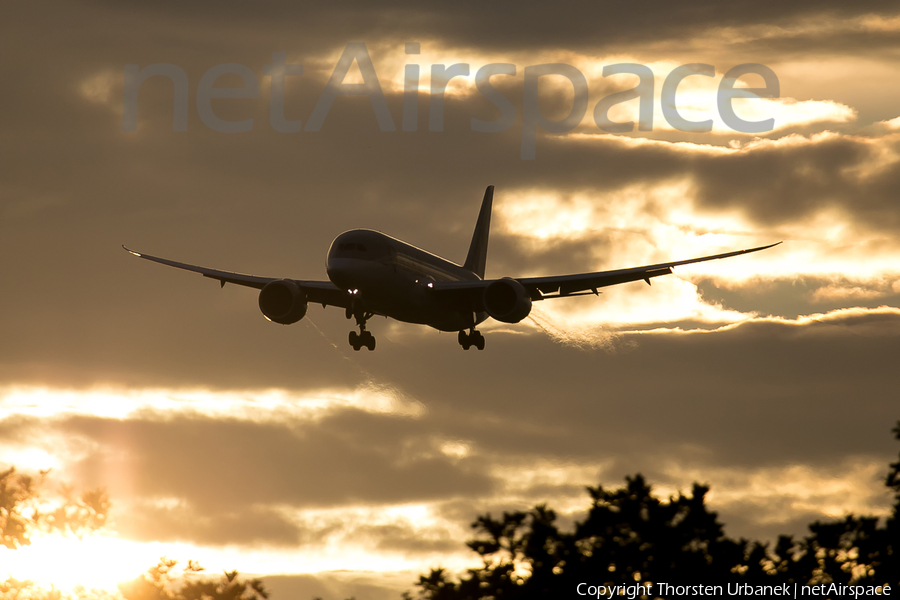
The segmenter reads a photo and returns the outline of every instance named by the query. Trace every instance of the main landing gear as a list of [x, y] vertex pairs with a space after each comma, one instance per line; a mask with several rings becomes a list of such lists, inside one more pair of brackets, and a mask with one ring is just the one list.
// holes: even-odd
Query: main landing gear
[[483, 350], [485, 345], [485, 339], [481, 333], [473, 328], [470, 332], [460, 331], [458, 335], [458, 341], [464, 350], [468, 350], [471, 346], [475, 346], [479, 350]]
[[356, 331], [351, 331], [349, 334], [349, 342], [355, 351], [359, 351], [364, 346], [370, 351], [374, 350], [376, 346], [376, 341], [373, 335], [367, 330], [363, 329], [358, 335]]
[[370, 351], [374, 351], [376, 344], [375, 337], [366, 328], [366, 321], [375, 314], [361, 310], [354, 311], [347, 309], [347, 319], [355, 315], [360, 332], [352, 331], [349, 334], [349, 342], [355, 351], [359, 351], [364, 346]]

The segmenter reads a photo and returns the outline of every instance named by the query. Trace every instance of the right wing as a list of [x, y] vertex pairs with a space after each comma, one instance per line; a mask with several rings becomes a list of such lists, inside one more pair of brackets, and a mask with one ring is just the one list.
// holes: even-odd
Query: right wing
[[[165, 265], [201, 274], [206, 277], [219, 281], [224, 288], [225, 282], [257, 289], [261, 289], [268, 283], [282, 278], [263, 277], [223, 271], [174, 261], [137, 252], [123, 245], [122, 247], [128, 252], [140, 258]], [[350, 298], [346, 291], [342, 290], [329, 281], [317, 281], [291, 280], [299, 286], [305, 293], [310, 303], [335, 306], [346, 308], [350, 307]]]

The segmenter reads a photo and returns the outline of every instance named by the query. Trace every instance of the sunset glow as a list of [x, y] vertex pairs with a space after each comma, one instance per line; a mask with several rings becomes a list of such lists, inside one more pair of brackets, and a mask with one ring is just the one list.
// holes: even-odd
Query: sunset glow
[[0, 548], [0, 581], [11, 576], [21, 580], [30, 580], [45, 588], [54, 587], [61, 590], [70, 591], [77, 587], [115, 591], [118, 583], [138, 577], [158, 560], [160, 555], [154, 555], [154, 548], [146, 545], [105, 536], [90, 536], [83, 539], [65, 537], [58, 535], [37, 535], [32, 540], [31, 545], [15, 550]]
[[[706, 505], [728, 540], [752, 539], [771, 553], [780, 534], [794, 536], [796, 557], [813, 524], [892, 515], [895, 490], [883, 485], [897, 454], [896, 358], [900, 353], [900, 11], [883, 3], [577, 3], [568, 7], [381, 3], [341, 11], [330, 5], [228, 3], [206, 8], [177, 3], [50, 3], [5, 6], [0, 142], [0, 586], [18, 584], [27, 600], [87, 600], [93, 588], [117, 600], [138, 600], [124, 587], [166, 558], [179, 562], [169, 585], [261, 577], [273, 600], [398, 600], [403, 592], [435, 600], [415, 583], [439, 567], [452, 583], [501, 562], [502, 552], [472, 551], [483, 523], [545, 506], [562, 539], [606, 497], [640, 480], [665, 504], [707, 485]], [[728, 101], [741, 121], [773, 123], [749, 134], [728, 117], [726, 73], [755, 64], [735, 81], [735, 90], [778, 84], [776, 97]], [[648, 577], [610, 559], [595, 570], [610, 578]], [[675, 262], [772, 245], [765, 250], [669, 268]], [[532, 564], [516, 555], [508, 564], [526, 586]], [[582, 572], [557, 564], [546, 576], [569, 583]], [[728, 573], [750, 578], [758, 565], [740, 565]], [[454, 70], [443, 91], [431, 75]], [[603, 76], [604, 68], [625, 64], [632, 70]], [[496, 65], [493, 77], [475, 81], [485, 65]], [[190, 560], [206, 570], [183, 575]]]

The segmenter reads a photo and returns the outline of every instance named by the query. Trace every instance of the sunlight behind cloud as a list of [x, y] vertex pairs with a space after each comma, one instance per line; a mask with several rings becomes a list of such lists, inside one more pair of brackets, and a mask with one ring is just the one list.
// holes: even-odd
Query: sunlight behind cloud
[[900, 131], [900, 117], [895, 117], [895, 118], [879, 122], [878, 125], [881, 125], [888, 129], [892, 131]]
[[403, 571], [420, 572], [438, 561], [453, 569], [461, 569], [478, 564], [460, 542], [469, 534], [466, 527], [441, 515], [440, 502], [366, 506], [362, 505], [317, 509], [298, 509], [288, 506], [280, 508], [281, 514], [298, 525], [303, 533], [302, 543], [289, 548], [247, 547], [180, 547], [179, 556], [197, 557], [206, 568], [238, 568], [241, 572], [259, 575], [316, 573], [328, 571], [346, 571], [384, 573]]
[[565, 303], [547, 301], [540, 306], [546, 317], [568, 337], [588, 343], [594, 340], [602, 340], [603, 325], [614, 329], [605, 333], [613, 340], [616, 331], [649, 324], [675, 323], [682, 321], [719, 325], [743, 321], [755, 315], [727, 309], [703, 301], [693, 283], [671, 276], [657, 279], [650, 288], [643, 282], [637, 282], [606, 290], [598, 299], [587, 297]]
[[54, 534], [38, 534], [33, 535], [31, 545], [14, 550], [0, 547], [0, 581], [8, 577], [32, 581], [44, 588], [53, 586], [62, 590], [72, 590], [77, 586], [115, 591], [117, 584], [138, 576], [157, 561], [160, 555], [153, 546], [102, 535], [94, 535], [81, 539]]
[[[588, 192], [565, 195], [544, 190], [525, 190], [504, 194], [502, 209], [498, 210], [498, 228], [513, 236], [533, 252], [540, 253], [549, 240], [579, 241], [589, 248], [597, 241], [592, 264], [571, 265], [572, 272], [626, 268], [689, 258], [759, 245], [767, 241], [747, 233], [753, 229], [737, 212], [713, 214], [695, 210], [692, 203], [693, 185], [686, 178], [653, 185], [635, 185], [600, 195]], [[731, 264], [703, 263], [676, 268], [674, 275], [654, 279], [650, 287], [641, 282], [603, 288], [600, 297], [585, 297], [564, 302], [549, 300], [540, 304], [533, 322], [558, 341], [591, 347], [609, 342], [605, 335], [598, 335], [596, 328], [600, 323], [628, 324], [684, 320], [688, 319], [714, 323], [736, 322], [751, 316], [710, 305], [702, 301], [695, 286], [684, 278], [703, 273], [741, 280], [760, 274], [769, 274], [769, 265], [782, 257], [750, 255], [731, 259]]]
[[497, 223], [496, 227], [518, 235], [525, 235], [542, 240], [550, 238], [564, 238], [581, 237], [599, 225], [594, 215], [599, 209], [598, 204], [590, 198], [585, 196], [561, 197], [558, 193], [548, 192], [519, 192], [511, 191], [503, 195], [502, 206], [498, 211], [495, 219]]
[[[587, 190], [566, 194], [554, 190], [534, 189], [511, 189], [503, 193], [496, 210], [496, 229], [530, 241], [535, 248], [542, 248], [550, 239], [585, 240], [611, 239], [610, 249], [613, 253], [627, 255], [627, 259], [638, 263], [622, 263], [618, 267], [659, 262], [651, 258], [652, 251], [645, 250], [643, 258], [635, 257], [633, 250], [623, 251], [621, 242], [631, 243], [637, 238], [654, 245], [658, 236], [673, 228], [680, 230], [685, 226], [697, 228], [698, 223], [669, 223], [669, 217], [675, 215], [681, 222], [696, 215], [691, 206], [692, 184], [688, 178], [678, 178], [655, 184], [636, 184], [601, 193]], [[698, 225], [700, 229], [714, 225], [726, 231], [740, 230], [745, 226], [738, 221], [721, 218], [714, 220], [709, 216]], [[608, 268], [616, 268], [619, 256], [604, 256]]]
[[[692, 182], [683, 178], [651, 186], [634, 185], [600, 195], [587, 191], [563, 194], [547, 190], [514, 190], [503, 196], [501, 209], [497, 211], [497, 229], [513, 237], [519, 247], [538, 256], [553, 242], [577, 243], [594, 258], [589, 264], [569, 265], [568, 272], [616, 269], [691, 258], [782, 241], [782, 245], [751, 255], [676, 267], [673, 275], [654, 279], [650, 287], [641, 282], [600, 289], [600, 297], [584, 297], [563, 302], [551, 300], [538, 304], [534, 318], [523, 323], [535, 325], [562, 343], [588, 347], [605, 346], [609, 339], [597, 328], [602, 324], [624, 326], [688, 320], [714, 324], [735, 323], [756, 315], [722, 308], [704, 301], [693, 282], [701, 278], [712, 278], [717, 286], [736, 290], [751, 281], [762, 282], [809, 276], [843, 281], [838, 285], [825, 287], [808, 299], [814, 302], [829, 300], [862, 301], [891, 293], [890, 285], [897, 280], [900, 246], [890, 239], [875, 237], [839, 208], [826, 206], [797, 223], [781, 226], [778, 232], [754, 233], [756, 227], [737, 210], [713, 212], [696, 208]], [[810, 144], [814, 140], [797, 135], [758, 144]], [[753, 145], [729, 152], [754, 152]], [[522, 276], [547, 274], [527, 271], [527, 259]]]
[[[545, 49], [537, 51], [493, 54], [479, 48], [450, 47], [437, 40], [420, 40], [420, 54], [406, 55], [404, 44], [393, 42], [371, 43], [367, 45], [380, 84], [384, 92], [402, 93], [405, 87], [405, 65], [419, 65], [418, 93], [425, 96], [431, 93], [433, 65], [443, 65], [447, 68], [457, 64], [468, 65], [469, 74], [453, 77], [447, 84], [444, 95], [480, 97], [475, 84], [475, 75], [482, 66], [497, 63], [515, 64], [516, 76], [504, 76], [516, 86], [524, 85], [524, 68], [535, 65], [561, 63], [573, 66], [584, 75], [588, 83], [589, 103], [581, 125], [596, 131], [592, 109], [600, 99], [613, 92], [629, 89], [637, 84], [637, 77], [628, 73], [603, 77], [603, 66], [624, 63], [644, 64], [654, 72], [653, 129], [660, 131], [676, 131], [663, 114], [661, 95], [666, 77], [682, 63], [671, 61], [645, 61], [630, 55], [589, 55], [562, 49]], [[820, 123], [847, 123], [856, 119], [857, 113], [852, 107], [830, 99], [804, 100], [788, 97], [768, 99], [735, 99], [733, 105], [738, 117], [748, 121], [759, 121], [774, 118], [774, 131]], [[697, 122], [713, 119], [713, 134], [746, 135], [727, 126], [719, 115], [716, 98], [724, 73], [717, 71], [714, 77], [690, 76], [683, 79], [678, 87], [675, 103], [680, 115], [687, 120]], [[612, 106], [608, 116], [612, 122], [638, 121], [638, 98]], [[571, 96], [572, 84], [563, 76], [547, 76], [540, 79], [539, 92], [541, 96], [557, 92]], [[324, 73], [333, 70], [344, 48], [334, 48], [318, 56], [302, 60]], [[83, 94], [95, 99], [105, 84], [99, 75], [83, 84]], [[737, 81], [736, 88], [762, 86], [759, 75], [748, 75]], [[348, 84], [363, 82], [355, 61], [344, 82]], [[719, 70], [723, 65], [713, 65]]]
[[114, 91], [117, 85], [121, 84], [121, 75], [111, 70], [104, 70], [82, 81], [79, 87], [79, 93], [84, 99], [96, 104], [107, 105], [121, 112], [121, 108], [118, 102], [118, 98], [114, 98]]
[[[427, 39], [414, 39], [409, 41], [420, 43], [420, 54], [405, 54], [405, 42], [389, 41], [366, 43], [380, 85], [385, 93], [402, 93], [405, 88], [405, 65], [419, 65], [418, 93], [430, 94], [433, 65], [445, 65], [447, 69], [456, 64], [469, 64], [469, 75], [453, 77], [447, 84], [444, 94], [463, 96], [477, 92], [475, 88], [475, 75], [482, 66], [492, 63], [513, 63], [519, 66], [518, 74], [521, 80], [521, 70], [525, 65], [536, 64], [531, 62], [533, 53], [522, 53], [497, 55], [491, 54], [480, 48], [473, 48], [448, 46], [439, 40]], [[297, 61], [314, 65], [324, 73], [331, 73], [344, 50], [342, 46], [313, 57], [297, 57]], [[362, 78], [355, 61], [343, 83], [362, 83]]]
[[[849, 215], [846, 208], [823, 199], [821, 207], [795, 222], [784, 222], [774, 231], [763, 231], [738, 206], [723, 202], [723, 208], [710, 209], [708, 200], [700, 201], [695, 183], [687, 176], [650, 184], [633, 184], [600, 193], [588, 189], [564, 193], [548, 189], [512, 189], [499, 196], [496, 229], [516, 237], [517, 242], [536, 254], [556, 240], [578, 241], [588, 248], [595, 246], [593, 265], [572, 265], [572, 272], [621, 268], [677, 260], [784, 241], [783, 245], [764, 252], [728, 260], [707, 262], [678, 268], [675, 272], [683, 276], [708, 275], [727, 281], [761, 277], [842, 273], [849, 277], [872, 278], [895, 272], [900, 255], [900, 246], [891, 239], [874, 237], [875, 232]], [[840, 140], [843, 134], [827, 132], [806, 136], [794, 134], [775, 139], [760, 139], [730, 148], [705, 145], [605, 136], [606, 141], [627, 146], [648, 144], [679, 153], [753, 154], [791, 146], [808, 146]], [[893, 135], [874, 139], [850, 137], [856, 142], [867, 145], [873, 159], [849, 175], [863, 179], [885, 176], [900, 160], [895, 150]], [[544, 275], [528, 272], [521, 275]]]
[[273, 389], [240, 391], [184, 389], [130, 389], [100, 388], [80, 390], [17, 386], [0, 387], [0, 419], [16, 415], [51, 417], [62, 415], [82, 414], [115, 419], [124, 419], [144, 411], [154, 411], [160, 414], [186, 412], [215, 417], [238, 417], [256, 421], [281, 420], [287, 417], [299, 419], [318, 419], [338, 408], [354, 408], [368, 412], [400, 415], [414, 417], [422, 414], [424, 407], [417, 402], [399, 397], [394, 390], [380, 386], [366, 385], [354, 390], [323, 390], [299, 394], [286, 390]]
[[21, 444], [21, 445], [3, 441], [0, 445], [0, 465], [15, 465], [17, 469], [36, 471], [59, 468], [64, 464], [60, 456], [51, 452], [47, 447], [43, 448]]
[[504, 494], [509, 495], [515, 495], [524, 493], [535, 487], [548, 488], [567, 485], [583, 486], [595, 484], [598, 480], [599, 475], [614, 464], [614, 459], [608, 459], [595, 463], [585, 463], [556, 461], [552, 460], [539, 460], [533, 461], [526, 465], [520, 463], [512, 464], [497, 464], [493, 470], [493, 475], [504, 482]]
[[[44, 588], [54, 587], [66, 591], [82, 586], [88, 589], [115, 591], [117, 584], [139, 576], [164, 556], [184, 563], [189, 559], [196, 560], [210, 575], [236, 569], [243, 575], [311, 574], [331, 571], [368, 573], [423, 572], [438, 561], [450, 569], [462, 569], [478, 564], [461, 543], [451, 541], [464, 539], [467, 533], [465, 528], [440, 516], [437, 504], [405, 504], [379, 507], [366, 506], [297, 511], [285, 509], [303, 528], [309, 538], [305, 543], [288, 549], [260, 546], [206, 546], [180, 542], [137, 542], [108, 535], [95, 534], [81, 539], [59, 535], [35, 534], [31, 545], [14, 550], [0, 547], [0, 581], [8, 577], [32, 581]], [[433, 551], [428, 550], [429, 543], [435, 543]], [[400, 536], [392, 544], [390, 536]], [[455, 551], [447, 552], [447, 546], [453, 546]]]
[[[788, 97], [772, 98], [735, 98], [731, 103], [738, 118], [751, 122], [775, 119], [772, 132], [819, 123], [847, 123], [856, 120], [857, 110], [833, 100], [800, 100]], [[717, 96], [725, 73], [717, 71], [714, 77], [694, 75], [684, 78], [678, 86], [674, 101], [670, 106], [675, 108], [681, 117], [692, 122], [712, 121], [712, 134], [749, 135], [733, 129], [722, 120], [717, 105]], [[647, 64], [654, 72], [653, 129], [661, 131], [675, 131], [663, 112], [662, 89], [668, 75], [680, 65], [675, 62], [666, 61]], [[613, 123], [637, 122], [639, 118], [639, 98], [613, 105], [607, 116]], [[763, 87], [764, 83], [758, 74], [741, 77], [735, 84], [734, 89]], [[633, 75], [611, 75], [609, 80], [627, 90], [637, 84], [638, 78]], [[583, 124], [588, 126], [588, 130], [595, 127], [592, 111], [588, 111]], [[597, 63], [594, 69], [596, 78], [602, 77], [601, 63]], [[589, 83], [594, 90], [602, 86], [597, 79]], [[633, 59], [621, 61], [637, 63], [641, 62]]]
[[703, 480], [713, 483], [709, 498], [711, 504], [724, 510], [733, 507], [736, 511], [749, 504], [760, 507], [758, 519], [761, 524], [775, 524], [786, 523], [799, 514], [816, 513], [822, 518], [839, 518], [848, 514], [866, 514], [880, 516], [889, 514], [888, 491], [877, 486], [883, 476], [884, 466], [881, 461], [859, 457], [846, 459], [836, 470], [833, 466], [826, 468], [797, 464], [780, 467], [764, 467], [750, 470], [736, 469], [685, 468], [683, 463], [669, 462], [665, 468], [666, 474], [680, 481]]

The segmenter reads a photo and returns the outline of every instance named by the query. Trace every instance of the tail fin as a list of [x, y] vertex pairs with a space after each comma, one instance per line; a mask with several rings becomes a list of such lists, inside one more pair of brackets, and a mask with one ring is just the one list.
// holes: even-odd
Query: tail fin
[[482, 279], [484, 278], [489, 235], [493, 193], [494, 189], [493, 185], [486, 188], [482, 204], [464, 267], [478, 275]]

